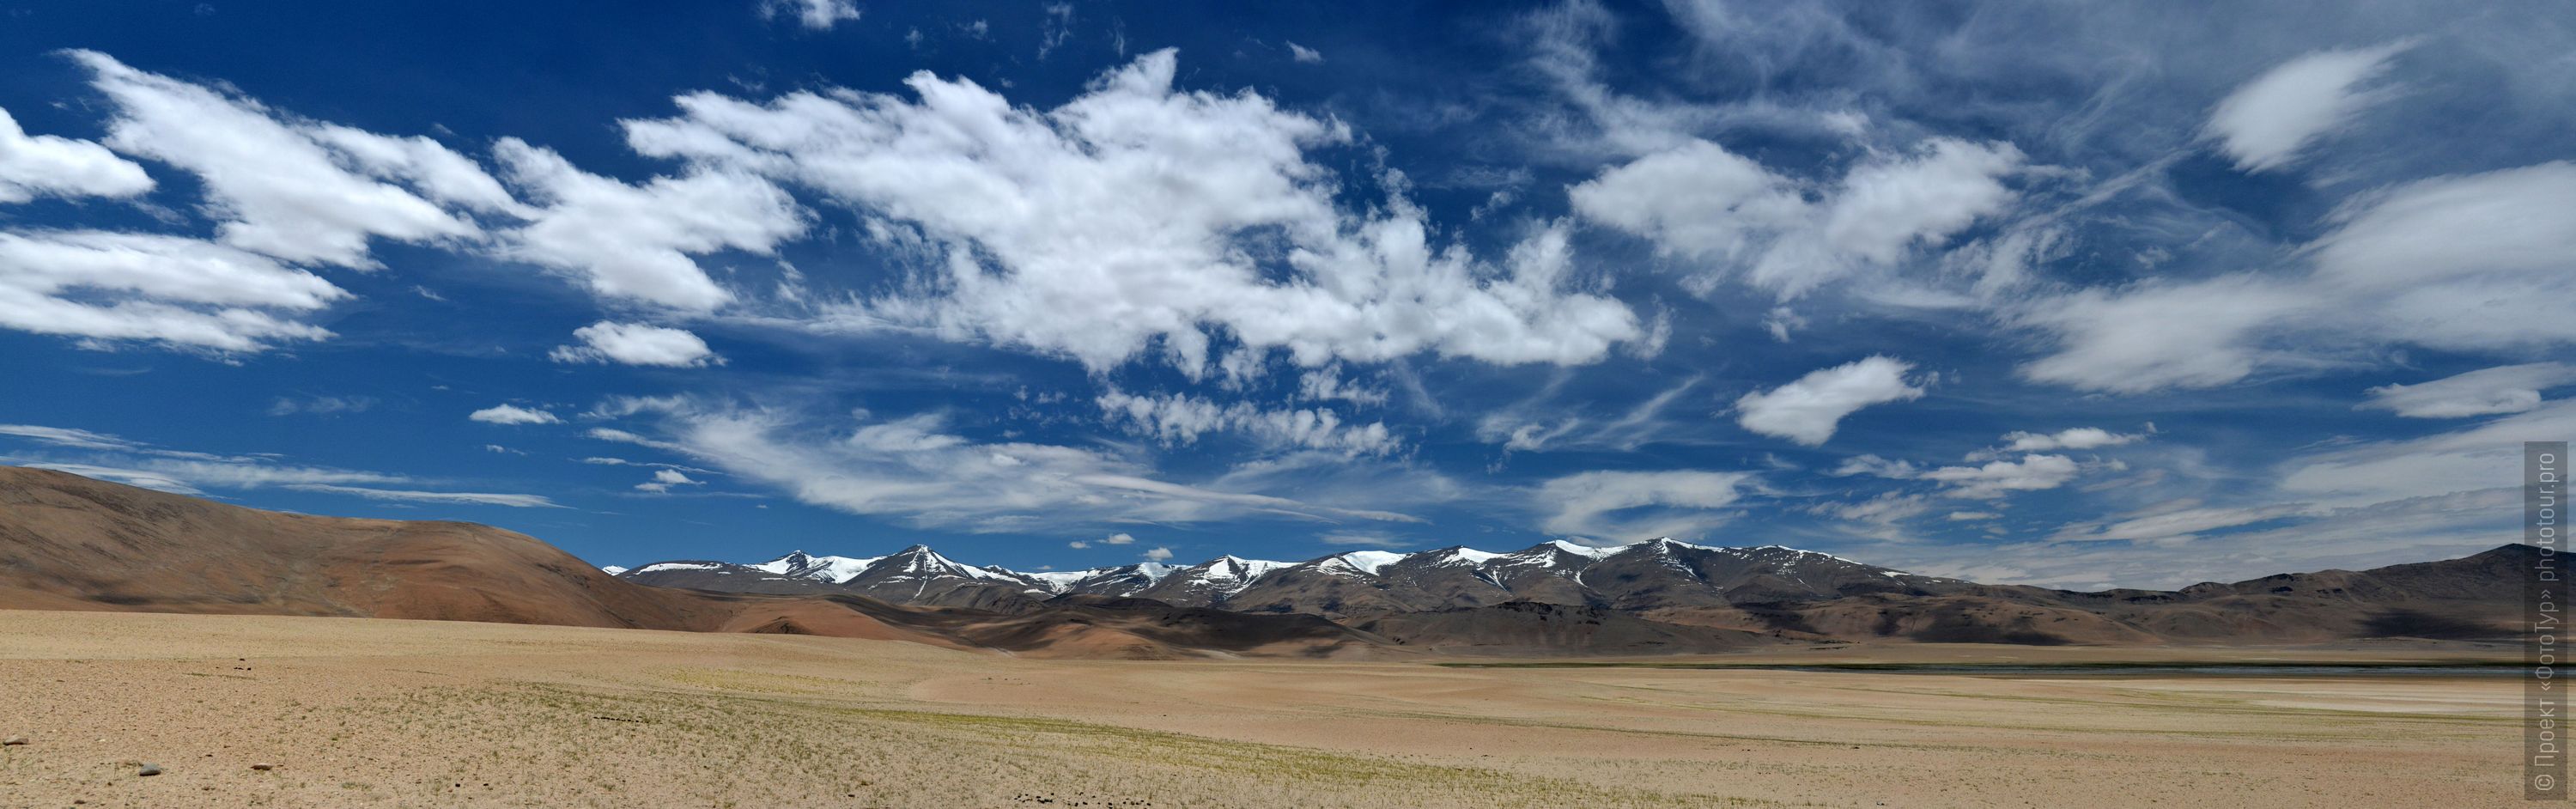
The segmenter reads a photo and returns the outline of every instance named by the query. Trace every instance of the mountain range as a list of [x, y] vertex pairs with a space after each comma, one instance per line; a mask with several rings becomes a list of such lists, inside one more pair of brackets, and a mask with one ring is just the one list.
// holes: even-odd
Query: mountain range
[[622, 579], [660, 586], [761, 593], [847, 592], [908, 604], [1004, 609], [1071, 594], [1143, 598], [1174, 604], [1251, 612], [1294, 612], [1330, 617], [1472, 608], [1519, 601], [1635, 612], [1710, 609], [1881, 593], [1926, 595], [1955, 590], [1969, 583], [1871, 566], [1831, 555], [1779, 546], [1715, 548], [1664, 538], [1613, 548], [1593, 548], [1556, 540], [1506, 554], [1456, 547], [1405, 554], [1363, 550], [1292, 563], [1224, 556], [1191, 566], [1146, 563], [1069, 572], [1027, 572], [958, 563], [921, 544], [881, 557], [816, 556], [799, 550], [756, 565], [700, 561], [657, 562], [617, 573]]
[[1552, 541], [1505, 554], [1456, 547], [1406, 554], [1366, 550], [1292, 563], [1224, 557], [1185, 567], [1151, 563], [1071, 572], [1026, 572], [960, 563], [920, 545], [875, 558], [788, 554], [756, 564], [677, 560], [603, 571], [530, 536], [474, 524], [337, 518], [263, 511], [39, 469], [0, 466], [0, 608], [304, 615], [505, 622], [691, 631], [788, 633], [890, 639], [1036, 655], [1138, 658], [1198, 656], [1580, 655], [1718, 652], [1759, 646], [1872, 642], [2136, 645], [2317, 643], [2383, 638], [2471, 641], [2512, 637], [2520, 575], [2539, 550], [2511, 544], [2469, 557], [2364, 570], [2287, 574], [2173, 590], [2068, 591], [1923, 576], [1780, 546], [1714, 547], [1663, 539], [1604, 549]]
[[1517, 627], [1558, 617], [1590, 622], [1637, 621], [1650, 625], [1628, 635], [1671, 635], [1658, 643], [1617, 644], [1622, 650], [1738, 647], [1762, 638], [1811, 641], [1902, 638], [1919, 641], [2039, 644], [2302, 643], [2374, 637], [2468, 640], [2508, 635], [2514, 563], [2532, 552], [2519, 544], [2456, 560], [2353, 571], [2284, 574], [2234, 584], [2206, 583], [2176, 591], [2120, 590], [2081, 592], [1919, 575], [1785, 546], [1715, 547], [1662, 538], [1606, 549], [1553, 541], [1505, 554], [1456, 546], [1413, 553], [1357, 551], [1292, 563], [1223, 556], [1190, 567], [1150, 563], [1067, 572], [1027, 572], [961, 563], [919, 544], [878, 557], [827, 556], [797, 551], [754, 565], [698, 560], [650, 563], [618, 574], [621, 579], [658, 586], [721, 592], [860, 595], [901, 604], [1009, 611], [1035, 608], [1070, 595], [1115, 597], [1240, 612], [1315, 615], [1401, 642], [1438, 648], [1545, 649], [1554, 645], [1526, 643]]

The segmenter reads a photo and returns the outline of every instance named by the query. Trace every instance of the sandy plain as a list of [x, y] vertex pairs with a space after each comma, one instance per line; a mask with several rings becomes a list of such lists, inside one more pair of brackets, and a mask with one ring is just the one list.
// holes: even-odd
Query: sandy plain
[[[889, 641], [362, 619], [0, 611], [0, 734], [30, 741], [0, 748], [0, 809], [44, 807], [1482, 807], [2467, 807], [2516, 805], [2518, 680], [2495, 678], [1978, 675], [1647, 668], [1458, 668], [1427, 659], [1365, 662], [1234, 660], [1134, 662], [1035, 660]], [[2454, 651], [2424, 649], [2126, 650], [1903, 646], [1727, 656], [1724, 662], [2452, 658]]]

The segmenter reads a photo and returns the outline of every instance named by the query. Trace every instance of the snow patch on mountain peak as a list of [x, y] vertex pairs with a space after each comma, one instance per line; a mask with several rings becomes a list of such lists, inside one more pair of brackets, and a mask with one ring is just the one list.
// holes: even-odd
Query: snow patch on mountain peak
[[1355, 551], [1341, 554], [1328, 558], [1322, 566], [1329, 572], [1340, 572], [1346, 570], [1366, 575], [1377, 575], [1381, 568], [1406, 559], [1409, 555], [1383, 551]]

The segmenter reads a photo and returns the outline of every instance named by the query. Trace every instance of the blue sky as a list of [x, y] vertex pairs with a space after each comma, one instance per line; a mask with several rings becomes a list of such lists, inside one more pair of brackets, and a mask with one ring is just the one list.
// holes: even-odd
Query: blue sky
[[0, 460], [308, 513], [479, 521], [534, 534], [597, 563], [887, 551], [915, 542], [1019, 570], [1467, 545], [1503, 551], [1555, 537], [1608, 545], [1667, 535], [1714, 544], [1788, 544], [1928, 573], [2073, 587], [2154, 586], [2455, 556], [2515, 540], [2519, 442], [2576, 435], [2576, 317], [2576, 30], [2547, 3], [2497, 3], [2467, 16], [2420, 3], [2208, 4], [1963, 3], [1359, 4], [1275, 10], [1103, 3], [799, 3], [531, 4], [47, 3], [0, 6], [0, 335]]

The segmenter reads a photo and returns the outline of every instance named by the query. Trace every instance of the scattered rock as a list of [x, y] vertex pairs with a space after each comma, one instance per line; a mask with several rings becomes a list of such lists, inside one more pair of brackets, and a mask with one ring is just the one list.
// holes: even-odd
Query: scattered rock
[[162, 769], [158, 765], [150, 763], [144, 763], [139, 765], [138, 776], [145, 777], [156, 776], [162, 773]]
[[4, 739], [0, 739], [0, 746], [17, 746], [29, 744], [29, 740], [23, 736], [11, 736]]
[[270, 763], [253, 763], [250, 768], [256, 771], [268, 771], [276, 769], [277, 765]]

